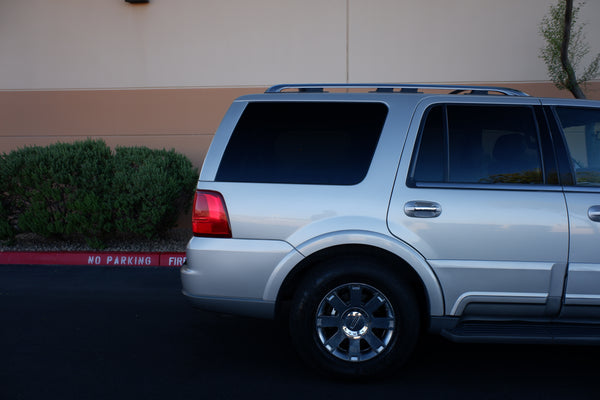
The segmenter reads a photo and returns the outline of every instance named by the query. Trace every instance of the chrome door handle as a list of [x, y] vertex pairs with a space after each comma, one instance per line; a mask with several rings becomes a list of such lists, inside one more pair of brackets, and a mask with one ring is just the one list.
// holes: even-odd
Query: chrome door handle
[[591, 206], [588, 210], [588, 215], [589, 219], [596, 222], [600, 222], [600, 206], [598, 205], [594, 205], [596, 206]]
[[410, 201], [405, 204], [404, 209], [405, 214], [410, 217], [421, 218], [433, 218], [437, 217], [441, 214], [442, 210], [441, 205], [437, 203], [433, 202], [425, 201]]

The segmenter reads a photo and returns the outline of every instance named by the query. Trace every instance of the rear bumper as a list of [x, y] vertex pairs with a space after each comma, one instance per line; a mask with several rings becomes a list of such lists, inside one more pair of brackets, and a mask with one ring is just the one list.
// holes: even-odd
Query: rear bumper
[[274, 240], [254, 240], [193, 237], [187, 245], [187, 264], [182, 267], [181, 274], [183, 293], [194, 305], [203, 309], [220, 312], [261, 317], [273, 317], [275, 302], [263, 298], [267, 284], [272, 274], [285, 257], [296, 250], [286, 242]]

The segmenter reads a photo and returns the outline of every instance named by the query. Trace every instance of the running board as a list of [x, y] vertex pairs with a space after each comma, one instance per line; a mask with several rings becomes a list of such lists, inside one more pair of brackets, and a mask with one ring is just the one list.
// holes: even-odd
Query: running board
[[451, 341], [465, 343], [481, 343], [485, 342], [502, 343], [526, 343], [549, 344], [579, 344], [600, 345], [600, 325], [569, 324], [563, 323], [535, 323], [529, 322], [525, 323], [509, 322], [463, 322], [453, 328], [441, 330], [441, 335]]

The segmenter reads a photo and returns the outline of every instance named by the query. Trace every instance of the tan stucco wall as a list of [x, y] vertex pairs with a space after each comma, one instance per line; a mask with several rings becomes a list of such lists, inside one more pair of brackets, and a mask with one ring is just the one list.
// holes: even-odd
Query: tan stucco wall
[[147, 5], [131, 5], [122, 0], [0, 0], [0, 89], [51, 89], [161, 87], [213, 87], [266, 85], [275, 82], [298, 79], [314, 81], [339, 81], [345, 79], [345, 0], [153, 0]]
[[222, 117], [233, 99], [244, 94], [263, 92], [264, 88], [225, 88], [221, 89], [165, 89], [109, 90], [41, 91], [0, 91], [0, 152], [6, 152], [27, 145], [45, 145], [59, 141], [66, 142], [88, 138], [101, 138], [113, 147], [139, 145], [155, 148], [172, 148], [188, 156], [196, 166], [200, 166], [211, 140]]
[[[409, 1], [383, 0], [363, 1], [350, 1], [349, 76], [352, 81], [475, 82], [535, 82], [548, 80], [544, 62], [539, 57], [539, 49], [545, 45], [538, 31], [540, 22], [551, 4], [556, 4], [558, 0], [417, 0]], [[587, 1], [581, 12], [580, 21], [587, 24], [585, 32], [591, 47], [590, 54], [600, 54], [600, 1]]]
[[[133, 6], [122, 0], [0, 0], [0, 89], [76, 89], [119, 88], [264, 86], [285, 82], [535, 82], [547, 80], [545, 67], [538, 55], [543, 42], [537, 27], [554, 0], [287, 0], [152, 0], [149, 4]], [[600, 1], [588, 1], [581, 12], [581, 22], [587, 23], [586, 33], [593, 55], [600, 51]]]

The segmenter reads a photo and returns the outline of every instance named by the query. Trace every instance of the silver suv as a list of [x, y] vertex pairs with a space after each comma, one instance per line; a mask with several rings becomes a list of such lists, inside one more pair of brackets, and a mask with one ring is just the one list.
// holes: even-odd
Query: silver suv
[[394, 370], [406, 360], [422, 332], [430, 331], [456, 341], [473, 342], [600, 343], [600, 101], [535, 98], [511, 89], [492, 87], [392, 85], [278, 85], [259, 95], [244, 96], [234, 101], [220, 125], [206, 157], [197, 187], [193, 218], [194, 236], [187, 247], [187, 263], [181, 271], [184, 294], [198, 307], [214, 311], [288, 320], [292, 341], [301, 357], [314, 368], [341, 376], [371, 376]]

